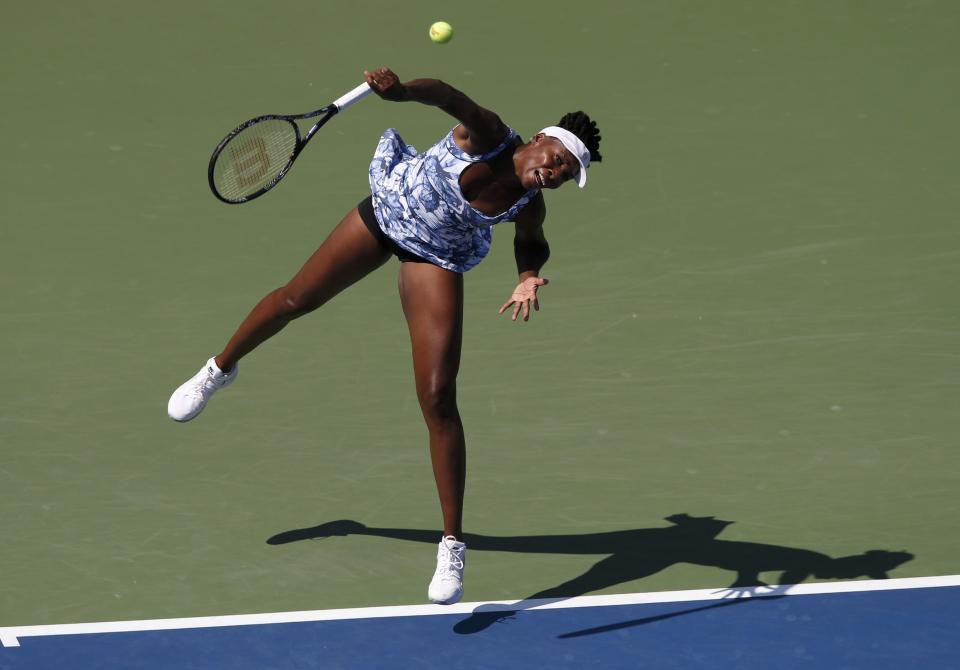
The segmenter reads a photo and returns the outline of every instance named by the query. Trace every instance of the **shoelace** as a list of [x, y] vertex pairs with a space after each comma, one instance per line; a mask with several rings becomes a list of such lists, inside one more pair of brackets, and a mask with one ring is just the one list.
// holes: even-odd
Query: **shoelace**
[[451, 567], [461, 571], [464, 568], [463, 555], [466, 546], [448, 546], [446, 537], [441, 544], [442, 548], [446, 551], [446, 556], [442, 557], [442, 561], [439, 567], [442, 575], [446, 576], [451, 573]]
[[217, 385], [212, 372], [208, 369], [204, 369], [205, 376], [189, 389], [189, 393], [194, 397], [199, 398], [203, 397], [204, 391], [208, 388], [213, 389], [217, 387]]

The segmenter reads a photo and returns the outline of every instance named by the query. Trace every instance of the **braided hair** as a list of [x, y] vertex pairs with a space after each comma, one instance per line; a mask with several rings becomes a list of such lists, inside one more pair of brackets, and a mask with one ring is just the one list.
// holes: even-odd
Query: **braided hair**
[[571, 132], [579, 138], [589, 150], [591, 162], [602, 162], [602, 157], [599, 151], [599, 145], [601, 138], [596, 122], [591, 120], [587, 114], [581, 111], [572, 113], [568, 113], [561, 118], [557, 125]]

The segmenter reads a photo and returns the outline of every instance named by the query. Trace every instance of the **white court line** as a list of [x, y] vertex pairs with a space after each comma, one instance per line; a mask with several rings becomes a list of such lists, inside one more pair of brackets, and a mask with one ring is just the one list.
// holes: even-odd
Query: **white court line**
[[497, 601], [462, 603], [448, 606], [432, 605], [391, 606], [200, 617], [125, 621], [0, 627], [0, 641], [4, 647], [19, 647], [19, 638], [62, 635], [169, 630], [320, 621], [459, 614], [469, 614], [479, 607], [485, 612], [501, 611], [558, 609], [569, 608], [721, 600], [736, 597], [740, 598], [845, 593], [939, 587], [960, 586], [960, 575], [783, 585], [764, 589], [706, 589], [529, 600]]

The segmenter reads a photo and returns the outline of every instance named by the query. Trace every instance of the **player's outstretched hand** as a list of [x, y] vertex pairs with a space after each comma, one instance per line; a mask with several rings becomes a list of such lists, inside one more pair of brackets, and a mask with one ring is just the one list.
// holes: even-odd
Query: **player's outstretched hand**
[[523, 318], [524, 322], [529, 320], [531, 302], [534, 309], [539, 311], [539, 304], [537, 296], [538, 287], [548, 284], [550, 280], [540, 277], [529, 277], [516, 286], [510, 298], [500, 309], [498, 314], [502, 314], [512, 305], [513, 307], [512, 320], [515, 321], [522, 308]]
[[373, 71], [364, 71], [364, 76], [367, 83], [379, 97], [386, 100], [399, 102], [408, 100], [408, 94], [407, 90], [393, 71], [386, 67], [382, 67]]

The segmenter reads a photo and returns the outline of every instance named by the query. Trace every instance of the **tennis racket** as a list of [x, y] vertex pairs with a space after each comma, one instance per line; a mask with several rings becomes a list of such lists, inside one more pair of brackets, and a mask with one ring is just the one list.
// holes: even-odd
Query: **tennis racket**
[[[209, 162], [208, 179], [211, 190], [218, 199], [229, 204], [239, 204], [255, 199], [272, 189], [288, 172], [296, 159], [316, 132], [333, 117], [370, 94], [372, 90], [366, 82], [324, 107], [308, 113], [295, 115], [265, 115], [248, 120], [229, 133], [216, 147]], [[322, 116], [302, 137], [296, 121]]]

